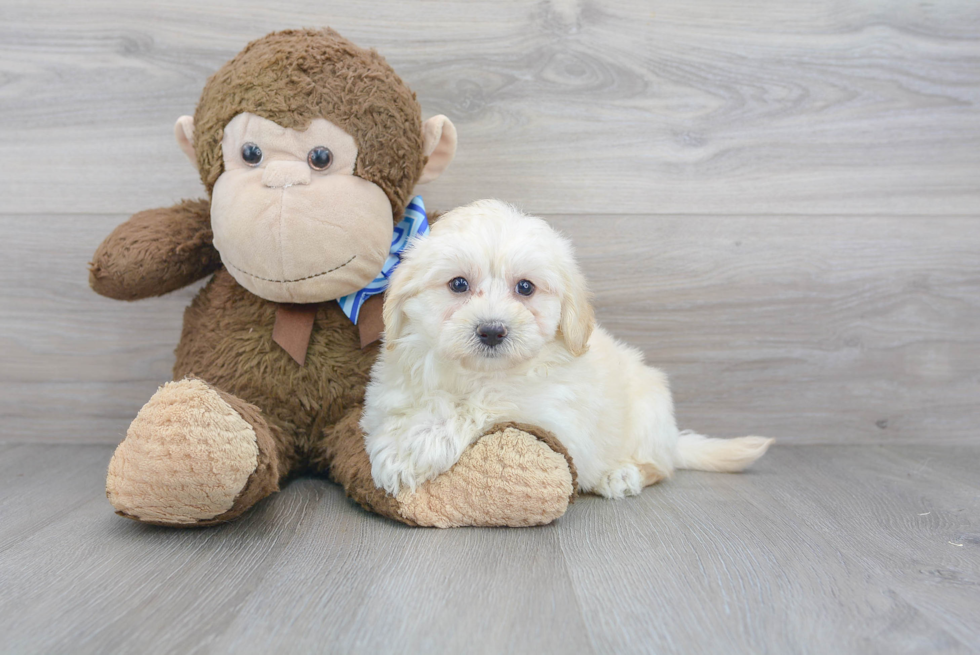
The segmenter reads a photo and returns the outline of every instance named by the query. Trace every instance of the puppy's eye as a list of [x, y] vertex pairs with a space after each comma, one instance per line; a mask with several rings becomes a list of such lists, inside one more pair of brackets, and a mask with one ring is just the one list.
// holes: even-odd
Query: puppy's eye
[[525, 279], [518, 282], [516, 286], [516, 292], [523, 296], [529, 296], [533, 294], [535, 289], [535, 285], [530, 281]]
[[449, 288], [455, 293], [463, 293], [468, 291], [469, 287], [468, 282], [465, 278], [461, 277], [456, 277], [449, 282]]
[[331, 151], [327, 148], [323, 146], [317, 146], [308, 153], [308, 163], [311, 168], [318, 171], [322, 171], [329, 167], [332, 162], [333, 157]]
[[261, 163], [263, 156], [261, 149], [255, 144], [250, 142], [242, 145], [241, 155], [244, 162], [248, 165], [253, 167]]

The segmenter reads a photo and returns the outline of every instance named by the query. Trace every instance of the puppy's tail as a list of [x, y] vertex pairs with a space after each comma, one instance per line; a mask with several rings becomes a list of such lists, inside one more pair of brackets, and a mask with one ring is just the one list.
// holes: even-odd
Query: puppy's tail
[[675, 464], [676, 468], [718, 472], [738, 472], [743, 470], [762, 456], [775, 440], [770, 438], [751, 436], [729, 439], [710, 438], [690, 431], [680, 432]]

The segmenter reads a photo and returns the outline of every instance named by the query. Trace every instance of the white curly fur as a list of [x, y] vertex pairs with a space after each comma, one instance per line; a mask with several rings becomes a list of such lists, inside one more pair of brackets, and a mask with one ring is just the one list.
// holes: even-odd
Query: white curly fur
[[[531, 423], [553, 432], [567, 448], [577, 468], [580, 490], [614, 498], [638, 494], [644, 486], [668, 477], [676, 467], [718, 471], [741, 471], [765, 452], [772, 440], [759, 437], [722, 440], [677, 431], [666, 375], [644, 364], [641, 352], [617, 341], [595, 324], [587, 287], [575, 261], [570, 243], [539, 218], [531, 217], [502, 202], [485, 199], [447, 213], [432, 228], [430, 236], [413, 243], [393, 277], [385, 302], [386, 342], [371, 374], [362, 421], [375, 484], [396, 495], [401, 488], [413, 489], [452, 467], [464, 450], [494, 424], [505, 420]], [[479, 341], [477, 327], [490, 322], [505, 326], [508, 334], [493, 349]], [[467, 280], [469, 289], [463, 293], [453, 292], [448, 283], [459, 276]], [[520, 280], [530, 280], [536, 288], [527, 298], [516, 291]]]

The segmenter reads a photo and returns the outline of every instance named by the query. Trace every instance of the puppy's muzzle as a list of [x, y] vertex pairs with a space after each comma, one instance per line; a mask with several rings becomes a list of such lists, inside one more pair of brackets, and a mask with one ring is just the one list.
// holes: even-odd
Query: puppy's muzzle
[[497, 346], [504, 341], [507, 335], [507, 330], [504, 325], [497, 323], [487, 323], [478, 325], [475, 332], [481, 343], [492, 348]]

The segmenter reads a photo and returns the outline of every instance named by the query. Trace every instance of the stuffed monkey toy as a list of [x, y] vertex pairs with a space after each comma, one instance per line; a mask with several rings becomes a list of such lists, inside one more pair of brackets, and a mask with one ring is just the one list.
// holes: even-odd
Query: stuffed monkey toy
[[177, 142], [198, 170], [209, 198], [138, 213], [114, 230], [98, 248], [90, 266], [90, 286], [101, 295], [128, 301], [165, 294], [209, 275], [211, 279], [186, 309], [172, 381], [160, 388], [139, 412], [109, 464], [106, 492], [119, 515], [146, 523], [170, 526], [206, 526], [236, 518], [297, 473], [328, 475], [364, 508], [411, 525], [437, 526], [546, 524], [563, 514], [575, 490], [575, 468], [555, 436], [531, 425], [497, 425], [467, 451], [452, 469], [415, 491], [392, 496], [374, 486], [359, 424], [362, 402], [381, 331], [381, 290], [407, 234], [425, 225], [421, 199], [410, 199], [415, 185], [435, 179], [450, 164], [456, 150], [456, 129], [444, 115], [423, 122], [416, 97], [376, 51], [359, 48], [330, 29], [279, 31], [252, 42], [207, 81], [195, 113], [177, 120]]

